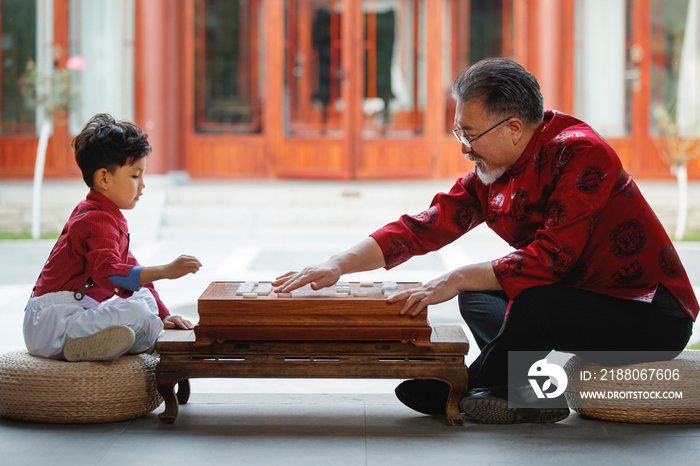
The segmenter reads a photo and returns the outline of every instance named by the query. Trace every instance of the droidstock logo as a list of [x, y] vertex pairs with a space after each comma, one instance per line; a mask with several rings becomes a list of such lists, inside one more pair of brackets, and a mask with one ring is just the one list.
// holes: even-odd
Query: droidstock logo
[[[531, 366], [528, 372], [528, 377], [537, 377], [546, 376], [551, 377], [545, 380], [541, 387], [536, 379], [528, 379], [537, 397], [541, 399], [545, 398], [555, 398], [564, 393], [567, 385], [567, 377], [565, 371], [558, 365], [548, 363], [546, 358], [537, 361]], [[551, 378], [554, 378], [556, 382], [556, 389], [551, 392], [546, 392], [553, 387]]]

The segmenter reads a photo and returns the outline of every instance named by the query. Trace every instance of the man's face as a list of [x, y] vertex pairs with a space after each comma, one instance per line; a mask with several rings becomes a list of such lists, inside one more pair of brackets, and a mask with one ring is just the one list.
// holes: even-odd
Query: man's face
[[509, 132], [508, 120], [482, 135], [481, 134], [498, 124], [500, 120], [486, 114], [480, 101], [471, 101], [469, 102], [457, 102], [454, 124], [458, 134], [469, 140], [481, 135], [471, 143], [471, 147], [461, 143], [461, 151], [467, 158], [475, 163], [477, 174], [482, 183], [489, 185], [502, 176], [505, 172], [518, 158], [513, 152], [513, 144], [509, 144]]

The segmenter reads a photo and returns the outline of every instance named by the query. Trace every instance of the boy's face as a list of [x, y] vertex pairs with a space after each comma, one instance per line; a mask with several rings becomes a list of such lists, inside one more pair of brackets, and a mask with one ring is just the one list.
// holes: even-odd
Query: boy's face
[[111, 174], [108, 170], [105, 174], [107, 182], [103, 194], [122, 210], [129, 210], [134, 208], [141, 195], [145, 185], [143, 181], [143, 177], [146, 167], [146, 157], [142, 157], [130, 165], [126, 165], [119, 167]]

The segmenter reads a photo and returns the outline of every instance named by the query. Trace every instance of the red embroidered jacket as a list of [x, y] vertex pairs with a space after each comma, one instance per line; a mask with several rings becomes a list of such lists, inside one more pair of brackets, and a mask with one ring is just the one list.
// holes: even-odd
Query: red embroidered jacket
[[[140, 266], [129, 250], [129, 236], [127, 222], [119, 208], [105, 196], [91, 189], [86, 198], [77, 205], [66, 224], [63, 233], [57, 242], [39, 277], [33, 295], [37, 297], [52, 292], [78, 290], [90, 278], [95, 284], [86, 294], [100, 303], [116, 295], [123, 298], [133, 295], [133, 291], [120, 287], [108, 278], [112, 276], [127, 276], [133, 267]], [[150, 289], [156, 300], [161, 318], [165, 317], [170, 313], [161, 300], [152, 283], [143, 285]]]
[[428, 210], [414, 216], [405, 215], [372, 234], [384, 253], [387, 269], [393, 268], [411, 257], [440, 249], [484, 221], [495, 232], [516, 250], [491, 262], [500, 284], [511, 300], [530, 287], [558, 282], [611, 296], [647, 302], [652, 301], [659, 283], [667, 287], [693, 320], [698, 316], [698, 303], [684, 268], [665, 230], [629, 175], [624, 171], [616, 153], [590, 126], [570, 116], [554, 111], [548, 111], [520, 158], [502, 177], [490, 185], [481, 184], [474, 170], [456, 182], [450, 192], [437, 194]]

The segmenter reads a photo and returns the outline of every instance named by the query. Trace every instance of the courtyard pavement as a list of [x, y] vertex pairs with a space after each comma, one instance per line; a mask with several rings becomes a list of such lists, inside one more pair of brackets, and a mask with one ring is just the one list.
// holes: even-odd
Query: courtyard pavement
[[[163, 408], [133, 421], [94, 425], [56, 425], [27, 423], [0, 417], [0, 451], [2, 465], [221, 464], [381, 465], [457, 462], [480, 464], [657, 464], [662, 461], [677, 464], [696, 464], [700, 447], [699, 425], [639, 425], [590, 420], [575, 414], [555, 425], [484, 426], [467, 421], [463, 427], [450, 427], [442, 417], [423, 416], [403, 406], [392, 394], [397, 380], [193, 379], [191, 398], [174, 425], [160, 425], [157, 415]], [[310, 182], [306, 181], [191, 181], [181, 176], [146, 177], [147, 189], [135, 210], [127, 212], [135, 257], [144, 265], [164, 264], [185, 253], [197, 256], [204, 265], [198, 274], [155, 284], [171, 311], [197, 321], [196, 300], [209, 283], [215, 280], [270, 280], [282, 273], [318, 263], [358, 242], [376, 229], [404, 213], [416, 214], [428, 207], [435, 192], [449, 190], [453, 181]], [[55, 240], [0, 240], [0, 354], [24, 348], [21, 331], [24, 304]], [[439, 252], [416, 258], [391, 271], [382, 270], [347, 276], [347, 280], [427, 281], [461, 265], [489, 260], [506, 253], [511, 248], [487, 229], [481, 226]], [[45, 182], [42, 200], [42, 230], [58, 232], [75, 204], [85, 196], [87, 188], [78, 180]], [[0, 231], [30, 230], [31, 182], [0, 182]], [[675, 227], [677, 194], [674, 182], [639, 182], [640, 188], [670, 232]], [[697, 293], [700, 288], [700, 243], [675, 243]], [[460, 324], [465, 330], [455, 300], [430, 308], [429, 317], [432, 324]], [[700, 184], [691, 182], [689, 227], [700, 230]], [[470, 363], [479, 351], [475, 344], [466, 359]], [[700, 341], [700, 331], [692, 341]]]

